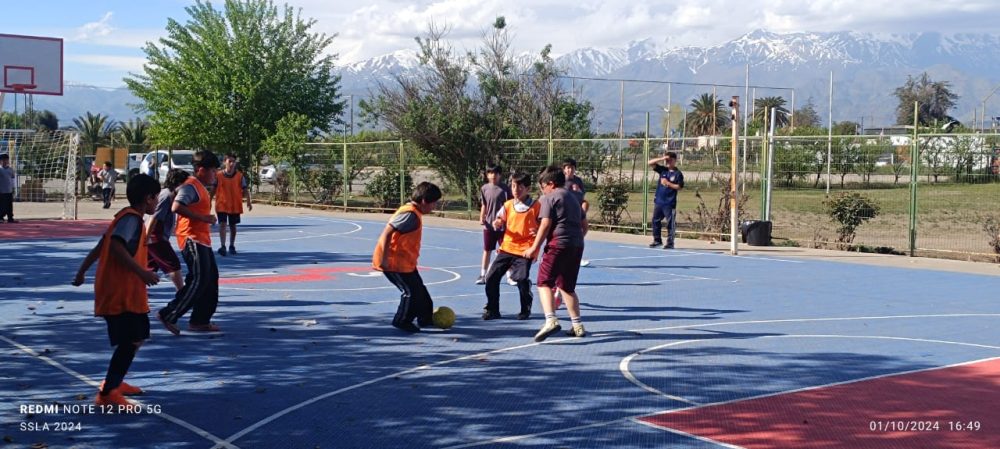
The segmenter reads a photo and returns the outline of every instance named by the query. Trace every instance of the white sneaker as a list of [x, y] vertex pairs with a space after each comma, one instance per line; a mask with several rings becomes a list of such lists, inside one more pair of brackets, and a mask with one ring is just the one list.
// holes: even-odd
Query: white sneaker
[[557, 319], [547, 319], [545, 323], [534, 337], [534, 342], [541, 342], [551, 335], [561, 330], [561, 326]]
[[507, 283], [512, 286], [514, 286], [518, 285], [518, 282], [514, 280], [509, 276], [507, 278]]
[[587, 259], [581, 259], [580, 265], [581, 267], [585, 267], [590, 265], [591, 261]]
[[480, 276], [476, 279], [475, 284], [482, 285], [486, 283], [484, 276]]
[[566, 331], [566, 335], [571, 336], [580, 337], [584, 337], [588, 334], [582, 324], [573, 324], [571, 329]]

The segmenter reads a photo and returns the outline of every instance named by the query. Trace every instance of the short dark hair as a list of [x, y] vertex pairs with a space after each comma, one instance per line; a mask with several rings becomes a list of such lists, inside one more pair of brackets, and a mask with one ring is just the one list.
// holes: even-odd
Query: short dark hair
[[238, 159], [237, 158], [237, 156], [233, 153], [225, 153], [223, 159], [227, 159], [230, 158], [234, 160]]
[[174, 168], [168, 171], [163, 187], [164, 187], [171, 191], [175, 190], [191, 176], [187, 171], [178, 168]]
[[539, 183], [543, 185], [547, 184], [551, 182], [557, 188], [565, 186], [566, 179], [562, 169], [554, 165], [549, 165], [541, 170], [539, 174]]
[[5, 153], [4, 154], [0, 154], [0, 160], [9, 160], [9, 154]]
[[208, 150], [199, 150], [194, 153], [192, 167], [197, 168], [218, 169], [221, 165], [217, 156], [212, 152]]
[[113, 167], [113, 163], [110, 161], [105, 161], [103, 165], [106, 166]]
[[665, 153], [665, 156], [669, 157], [671, 159], [675, 160], [677, 159], [677, 155], [675, 152], [671, 151]]
[[577, 163], [575, 159], [571, 158], [567, 158], [562, 161], [561, 168], [564, 168], [568, 166], [572, 166], [573, 168], [577, 168]]
[[126, 191], [127, 198], [131, 206], [141, 205], [149, 195], [157, 195], [160, 190], [160, 185], [158, 181], [152, 177], [145, 174], [139, 174], [132, 177], [127, 184]]
[[410, 200], [416, 203], [432, 203], [440, 200], [442, 196], [442, 193], [439, 187], [432, 183], [425, 181], [418, 184], [413, 191]]
[[512, 173], [510, 178], [512, 183], [515, 183], [524, 187], [530, 187], [532, 180], [530, 174], [517, 172]]
[[487, 174], [492, 173], [499, 175], [502, 171], [501, 165], [497, 164], [491, 164], [486, 168], [486, 172]]

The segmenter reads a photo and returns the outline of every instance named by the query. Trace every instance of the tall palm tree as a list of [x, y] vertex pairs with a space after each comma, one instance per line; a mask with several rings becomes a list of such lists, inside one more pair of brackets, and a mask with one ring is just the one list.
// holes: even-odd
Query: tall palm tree
[[686, 119], [686, 134], [691, 136], [714, 135], [724, 131], [728, 125], [729, 121], [729, 112], [723, 105], [722, 101], [717, 99], [710, 93], [703, 93], [692, 101], [690, 105], [691, 109], [688, 113]]
[[141, 118], [137, 118], [124, 122], [118, 124], [117, 131], [122, 141], [128, 148], [131, 153], [134, 147], [147, 144], [149, 139], [149, 132], [148, 134], [149, 123]]
[[88, 111], [84, 115], [73, 119], [74, 126], [72, 128], [81, 133], [82, 143], [90, 148], [91, 152], [95, 151], [98, 146], [108, 144], [111, 136], [116, 126], [116, 122], [112, 120], [107, 116], [100, 114], [93, 114]]
[[[776, 111], [775, 120], [775, 128], [782, 128], [788, 126], [790, 121], [790, 115], [789, 110], [785, 107], [786, 101], [782, 96], [771, 96], [756, 99], [754, 103], [754, 109], [753, 118], [763, 123], [765, 118], [765, 107], [768, 111], [772, 109]], [[765, 119], [771, 120], [769, 116]], [[766, 113], [770, 115], [770, 111]]]

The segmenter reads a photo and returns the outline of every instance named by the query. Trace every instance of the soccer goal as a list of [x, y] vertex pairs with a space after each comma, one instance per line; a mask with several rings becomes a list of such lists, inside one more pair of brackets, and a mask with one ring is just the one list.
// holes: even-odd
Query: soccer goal
[[8, 154], [11, 167], [15, 172], [14, 187], [15, 210], [18, 218], [48, 218], [77, 219], [78, 180], [88, 177], [90, 168], [78, 155], [79, 133], [71, 131], [0, 130], [0, 154]]

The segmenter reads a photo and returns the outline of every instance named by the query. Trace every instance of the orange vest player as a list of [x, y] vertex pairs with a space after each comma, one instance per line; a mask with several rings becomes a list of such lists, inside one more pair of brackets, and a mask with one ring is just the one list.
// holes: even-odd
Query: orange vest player
[[[216, 176], [215, 195], [215, 205], [219, 226], [220, 245], [219, 254], [223, 256], [236, 254], [235, 242], [237, 231], [237, 226], [241, 221], [241, 215], [243, 211], [243, 199], [246, 199], [247, 209], [252, 211], [252, 203], [247, 181], [242, 172], [238, 170], [236, 157], [232, 154], [226, 154], [223, 159], [223, 169], [218, 171]], [[227, 223], [230, 232], [229, 249], [226, 248], [226, 239]]]
[[482, 317], [485, 321], [501, 318], [499, 310], [499, 286], [505, 272], [510, 272], [510, 278], [516, 282], [520, 296], [520, 310], [517, 316], [519, 320], [527, 320], [530, 316], [532, 303], [531, 284], [528, 279], [532, 260], [522, 256], [532, 245], [538, 232], [540, 203], [530, 198], [531, 176], [527, 174], [513, 174], [511, 178], [511, 189], [515, 198], [505, 202], [492, 226], [497, 229], [505, 229], [502, 242], [497, 255], [487, 274], [485, 289], [487, 301]]
[[218, 303], [218, 269], [211, 245], [210, 226], [216, 223], [216, 217], [211, 214], [211, 198], [205, 186], [214, 184], [220, 163], [216, 155], [208, 150], [195, 152], [193, 160], [194, 176], [189, 178], [177, 188], [171, 210], [177, 214], [176, 233], [177, 242], [188, 268], [183, 287], [176, 292], [175, 298], [157, 313], [157, 317], [168, 331], [177, 336], [181, 331], [176, 323], [187, 311], [192, 310], [188, 329], [195, 332], [219, 332], [219, 327], [211, 322]]
[[[394, 327], [410, 333], [419, 332], [421, 327], [432, 326], [433, 301], [418, 272], [418, 262], [422, 233], [422, 216], [433, 211], [442, 195], [440, 190], [436, 185], [429, 182], [422, 182], [416, 186], [408, 203], [400, 207], [390, 219], [379, 238], [373, 253], [372, 264], [374, 269], [382, 272], [401, 292], [401, 299], [392, 323]], [[420, 327], [412, 323], [415, 318]]]
[[95, 280], [95, 315], [105, 319], [111, 345], [115, 347], [106, 376], [95, 399], [97, 405], [114, 407], [115, 414], [119, 412], [118, 406], [129, 406], [134, 405], [123, 396], [143, 393], [142, 389], [123, 382], [139, 348], [150, 335], [148, 295], [146, 286], [157, 284], [159, 279], [155, 274], [147, 269], [146, 234], [142, 215], [154, 213], [160, 188], [159, 182], [147, 175], [141, 174], [132, 178], [126, 186], [127, 196], [130, 206], [118, 212], [98, 243], [85, 258], [72, 282], [74, 286], [82, 285], [87, 271], [94, 262], [98, 262]]

